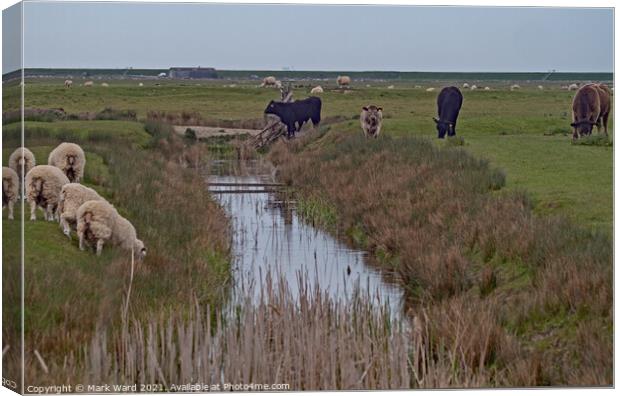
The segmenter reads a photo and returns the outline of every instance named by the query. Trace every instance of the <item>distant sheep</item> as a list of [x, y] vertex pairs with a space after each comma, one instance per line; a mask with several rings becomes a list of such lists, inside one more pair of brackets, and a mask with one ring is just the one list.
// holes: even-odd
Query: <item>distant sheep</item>
[[79, 182], [83, 178], [86, 161], [84, 152], [80, 146], [76, 144], [63, 142], [51, 152], [48, 158], [48, 165], [56, 166], [68, 177], [71, 182]]
[[371, 137], [378, 138], [382, 125], [382, 108], [372, 105], [368, 106], [364, 106], [360, 115], [360, 121], [363, 132], [365, 137]]
[[542, 85], [538, 85], [537, 88], [540, 90], [544, 90], [544, 87]]
[[310, 93], [313, 94], [320, 94], [324, 92], [323, 88], [321, 86], [317, 86], [313, 88], [312, 89]]
[[[36, 165], [36, 161], [33, 153], [28, 149], [24, 147], [20, 147], [15, 150], [9, 157], [8, 166], [16, 172], [20, 181], [24, 179], [22, 178]], [[22, 165], [24, 169], [24, 174], [22, 174]]]
[[521, 88], [520, 85], [516, 84], [512, 84], [514, 85], [511, 85], [510, 89], [511, 91], [518, 90]]
[[73, 84], [73, 81], [71, 80], [65, 80], [64, 85], [67, 88], [71, 88]]
[[265, 77], [262, 82], [261, 87], [275, 87], [276, 85], [277, 79], [273, 76], [267, 76], [269, 77]]
[[478, 87], [476, 85], [472, 85], [470, 88], [470, 90], [473, 90], [471, 91], [476, 90], [477, 90]]
[[81, 250], [85, 250], [85, 244], [94, 242], [96, 249], [96, 254], [100, 255], [102, 251], [104, 243], [108, 242], [121, 248], [128, 251], [133, 251], [135, 257], [140, 260], [146, 255], [146, 249], [143, 242], [136, 237], [136, 231], [133, 225], [126, 219], [121, 216], [112, 205], [103, 200], [91, 200], [84, 203], [80, 206], [77, 212], [77, 232], [79, 240], [79, 246]]
[[105, 82], [104, 82], [100, 84], [102, 85], [100, 86], [105, 87], [109, 87], [109, 84]]
[[87, 81], [83, 83], [83, 86], [86, 87], [93, 87], [94, 83], [93, 81]]
[[29, 220], [36, 220], [36, 208], [39, 207], [43, 209], [45, 213], [45, 220], [52, 221], [58, 218], [57, 212], [61, 189], [64, 185], [69, 183], [69, 180], [63, 172], [56, 167], [48, 165], [38, 165], [33, 168], [27, 173], [25, 181], [26, 200], [30, 205], [31, 215]]
[[77, 183], [68, 183], [63, 186], [61, 190], [58, 208], [61, 228], [62, 228], [65, 235], [70, 238], [71, 227], [75, 227], [77, 223], [77, 212], [79, 208], [84, 202], [94, 200], [104, 200], [95, 190]]
[[2, 167], [2, 208], [8, 207], [8, 219], [13, 220], [14, 218], [13, 210], [14, 206], [18, 199], [19, 193], [19, 178], [16, 172], [12, 169], [8, 167]]
[[464, 83], [462, 86], [462, 88], [467, 89], [470, 87], [468, 83]]
[[490, 87], [486, 86], [484, 87], [484, 91], [489, 91], [492, 89]]
[[436, 88], [430, 87], [426, 89], [426, 92], [433, 92], [435, 89]]
[[351, 78], [348, 76], [338, 76], [337, 79], [337, 83], [339, 87], [349, 86], [351, 83]]
[[145, 85], [141, 82], [137, 85], [141, 87]]
[[579, 85], [574, 83], [568, 86], [568, 91], [575, 91], [579, 89]]
[[386, 88], [388, 89], [393, 89], [396, 87], [393, 85], [391, 85]]

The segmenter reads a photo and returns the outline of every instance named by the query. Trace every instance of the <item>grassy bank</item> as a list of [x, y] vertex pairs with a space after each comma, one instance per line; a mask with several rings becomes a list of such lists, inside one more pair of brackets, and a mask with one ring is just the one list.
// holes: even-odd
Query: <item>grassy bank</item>
[[[88, 251], [79, 251], [75, 232], [72, 240], [66, 239], [56, 222], [25, 221], [25, 328], [27, 383], [51, 383], [60, 379], [63, 372], [47, 373], [33, 353], [36, 349], [48, 367], [63, 365], [66, 359], [78, 359], [80, 352], [97, 330], [114, 334], [121, 329], [123, 314], [139, 321], [158, 315], [188, 312], [194, 303], [215, 307], [221, 306], [227, 294], [230, 275], [228, 220], [206, 191], [198, 171], [181, 166], [177, 157], [187, 151], [182, 141], [161, 125], [152, 125], [147, 131], [142, 124], [112, 121], [71, 122], [27, 123], [26, 128], [26, 141], [39, 163], [46, 163], [47, 155], [56, 144], [64, 140], [76, 142], [85, 149], [87, 157], [85, 183], [98, 191], [132, 222], [148, 250], [147, 258], [136, 267], [130, 290], [131, 262], [128, 254], [107, 245], [101, 258]], [[19, 290], [13, 282], [19, 278], [20, 255], [18, 249], [20, 238], [20, 222], [7, 220], [3, 215], [3, 247], [3, 277], [5, 290], [9, 290], [8, 300], [16, 303]], [[10, 362], [18, 351], [18, 327], [5, 328], [5, 344], [13, 345], [5, 358]], [[3, 157], [6, 162], [10, 151], [19, 144], [11, 132], [3, 135]], [[4, 310], [5, 323], [20, 323], [19, 304]]]
[[[372, 252], [385, 268], [398, 274], [405, 288], [413, 311], [425, 310], [427, 323], [439, 335], [435, 341], [441, 343], [461, 341], [459, 347], [468, 350], [479, 342], [487, 342], [490, 348], [484, 356], [474, 354], [465, 358], [470, 369], [477, 367], [489, 369], [488, 383], [493, 383], [492, 370], [509, 371], [507, 382], [513, 385], [602, 385], [612, 383], [612, 243], [606, 233], [575, 225], [562, 217], [536, 216], [527, 193], [505, 190], [505, 173], [489, 166], [488, 162], [474, 157], [461, 147], [438, 147], [426, 139], [384, 137], [372, 141], [334, 128], [322, 137], [313, 136], [290, 143], [282, 142], [271, 150], [270, 157], [277, 166], [283, 181], [296, 187], [302, 200], [315, 206], [314, 214], [356, 245]], [[489, 340], [477, 339], [477, 334], [490, 334]], [[458, 334], [469, 328], [467, 341]]]

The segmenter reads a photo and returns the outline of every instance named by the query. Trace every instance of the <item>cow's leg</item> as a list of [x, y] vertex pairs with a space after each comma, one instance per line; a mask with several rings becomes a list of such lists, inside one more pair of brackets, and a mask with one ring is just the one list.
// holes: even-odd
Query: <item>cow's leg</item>
[[608, 124], [609, 112], [607, 112], [603, 117], [603, 121], [604, 131], [605, 135], [608, 136]]

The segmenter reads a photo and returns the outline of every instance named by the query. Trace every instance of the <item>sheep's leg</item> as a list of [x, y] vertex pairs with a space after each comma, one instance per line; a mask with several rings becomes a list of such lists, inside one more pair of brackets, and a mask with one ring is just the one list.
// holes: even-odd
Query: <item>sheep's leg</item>
[[98, 239], [96, 245], [96, 255], [99, 256], [101, 255], [102, 249], [104, 244], [104, 240], [102, 239]]
[[49, 204], [46, 206], [46, 220], [49, 221], [54, 221], [53, 205]]
[[31, 221], [35, 221], [36, 219], [36, 210], [37, 206], [36, 202], [32, 201], [34, 202], [30, 202], [31, 214], [30, 219]]
[[13, 201], [9, 201], [8, 204], [8, 219], [13, 220], [14, 218], [13, 210], [14, 204], [14, 202]]
[[84, 234], [83, 230], [78, 229], [78, 233], [77, 231], [79, 242], [79, 248], [82, 252], [83, 251], [85, 250], [84, 243]]
[[68, 222], [64, 216], [65, 215], [61, 215], [60, 218], [60, 225], [62, 229], [64, 234], [70, 239], [71, 239], [70, 232], [70, 227]]

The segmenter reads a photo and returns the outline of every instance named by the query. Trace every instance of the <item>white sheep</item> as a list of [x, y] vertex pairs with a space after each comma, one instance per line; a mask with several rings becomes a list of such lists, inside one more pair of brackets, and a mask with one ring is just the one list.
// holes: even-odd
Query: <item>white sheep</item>
[[83, 86], [86, 87], [91, 87], [95, 84], [94, 83], [93, 81], [87, 81], [83, 83]]
[[544, 87], [542, 85], [538, 85], [537, 88], [540, 90], [544, 90]]
[[484, 91], [489, 91], [492, 89], [490, 87], [486, 86], [484, 87]]
[[312, 89], [310, 93], [313, 94], [320, 94], [324, 92], [323, 88], [320, 85], [313, 88]]
[[396, 87], [394, 85], [390, 85], [386, 88], [389, 89], [393, 89]]
[[56, 166], [69, 178], [70, 182], [80, 182], [84, 175], [84, 171], [86, 163], [85, 153], [79, 145], [72, 143], [63, 142], [51, 152], [48, 158], [48, 165]]
[[17, 173], [12, 169], [8, 167], [2, 167], [2, 207], [8, 207], [8, 219], [14, 219], [13, 210], [14, 204], [17, 202], [19, 193], [19, 178]]
[[58, 205], [60, 198], [60, 193], [63, 186], [69, 183], [69, 179], [61, 170], [56, 167], [48, 165], [38, 165], [31, 169], [26, 175], [25, 181], [26, 199], [30, 205], [31, 213], [30, 220], [36, 220], [36, 210], [37, 206], [44, 210], [46, 220], [51, 221], [58, 218]]
[[262, 82], [261, 87], [271, 87], [276, 86], [276, 82], [277, 82], [276, 78], [273, 76], [267, 76], [269, 77], [265, 77]]
[[468, 83], [464, 83], [462, 86], [463, 89], [468, 89], [470, 87]]
[[340, 87], [349, 86], [351, 83], [351, 78], [348, 76], [338, 76], [337, 79], [337, 85]]
[[569, 85], [568, 88], [569, 91], [575, 91], [579, 89], [579, 85], [574, 83], [573, 83]]
[[[36, 164], [36, 160], [34, 155], [28, 148], [24, 147], [20, 147], [15, 150], [9, 157], [8, 166], [16, 172], [20, 181], [23, 180], [23, 176], [29, 172]], [[25, 172], [22, 175], [22, 165]]]
[[73, 81], [68, 79], [69, 80], [65, 80], [64, 84], [66, 88], [71, 88], [73, 84]]
[[141, 87], [145, 85], [141, 82], [137, 85]]
[[433, 92], [435, 89], [436, 88], [430, 87], [426, 89], [426, 92]]
[[60, 224], [64, 234], [70, 238], [71, 227], [75, 228], [77, 221], [77, 211], [84, 202], [94, 200], [104, 200], [95, 190], [77, 183], [70, 183], [64, 185], [61, 190], [58, 209], [60, 218]]
[[511, 85], [510, 89], [511, 91], [518, 90], [521, 88], [518, 84], [514, 84], [512, 85]]
[[90, 243], [94, 242], [96, 247], [96, 254], [100, 256], [104, 243], [109, 242], [125, 250], [132, 251], [137, 259], [142, 259], [146, 254], [146, 249], [143, 242], [136, 237], [136, 232], [134, 226], [126, 219], [121, 216], [111, 204], [103, 200], [94, 200], [83, 203], [79, 208], [77, 212], [77, 232], [79, 240], [79, 246], [81, 250], [85, 250], [85, 243]]
[[470, 87], [470, 90], [474, 91], [472, 90], [477, 90], [478, 86], [477, 88], [477, 85], [473, 85]]
[[100, 86], [105, 87], [109, 87], [109, 84], [105, 82], [104, 82], [100, 84], [102, 85]]

